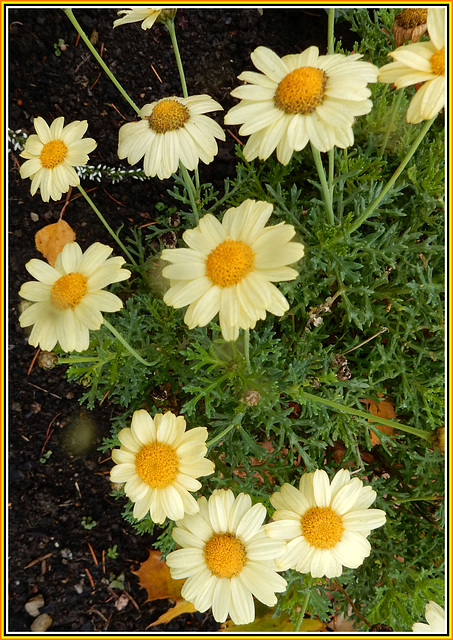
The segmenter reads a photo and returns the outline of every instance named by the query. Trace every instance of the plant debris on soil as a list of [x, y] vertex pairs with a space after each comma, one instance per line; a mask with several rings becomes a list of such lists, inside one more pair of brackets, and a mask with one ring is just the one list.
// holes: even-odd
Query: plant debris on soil
[[[19, 327], [19, 287], [30, 278], [24, 266], [32, 258], [41, 258], [35, 247], [35, 232], [59, 219], [65, 201], [44, 203], [38, 195], [30, 196], [30, 182], [19, 177], [19, 151], [11, 149], [9, 172], [9, 393], [9, 632], [23, 632], [35, 629], [70, 632], [109, 631], [124, 632], [143, 631], [173, 604], [166, 600], [149, 601], [134, 572], [148, 558], [153, 539], [149, 534], [139, 537], [120, 515], [125, 505], [109, 496], [111, 460], [98, 451], [103, 438], [110, 434], [110, 420], [117, 410], [107, 399], [92, 412], [79, 405], [80, 387], [65, 380], [64, 365], [47, 371], [38, 365], [37, 350], [28, 345], [26, 332]], [[33, 117], [42, 116], [47, 122], [64, 115], [66, 124], [74, 120], [88, 120], [88, 135], [99, 143], [90, 159], [90, 165], [125, 166], [117, 158], [117, 131], [123, 123], [134, 119], [135, 114], [97, 64], [62, 11], [54, 8], [12, 8], [8, 9], [9, 65], [9, 102], [8, 125], [11, 130], [33, 133]], [[250, 52], [264, 44], [284, 56], [315, 44], [326, 53], [327, 15], [324, 9], [285, 9], [180, 9], [176, 19], [178, 40], [189, 90], [192, 94], [208, 93], [227, 110], [237, 102], [230, 95], [242, 70], [251, 70]], [[112, 29], [116, 10], [79, 8], [73, 12], [104, 59], [137, 104], [142, 105], [165, 96], [181, 94], [178, 74], [168, 34], [162, 24], [144, 32], [138, 23]], [[174, 204], [167, 193], [172, 181], [126, 179], [118, 182], [84, 180], [83, 185], [113, 228], [145, 225], [153, 221], [155, 203]], [[80, 196], [73, 190], [64, 214], [83, 249], [96, 241], [112, 244], [109, 235]], [[234, 175], [237, 129], [226, 131], [227, 141], [219, 144], [219, 154], [210, 166], [200, 165], [200, 179], [222, 190], [224, 178]], [[185, 614], [165, 625], [153, 627], [151, 631], [212, 631], [220, 628], [209, 612]], [[354, 37], [339, 25], [336, 35], [346, 48], [353, 49]], [[220, 111], [212, 116], [222, 123]]]

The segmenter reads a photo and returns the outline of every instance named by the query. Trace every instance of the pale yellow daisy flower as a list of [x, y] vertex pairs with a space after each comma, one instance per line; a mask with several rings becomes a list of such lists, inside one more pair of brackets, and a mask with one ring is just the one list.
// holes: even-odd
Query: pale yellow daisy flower
[[445, 612], [443, 608], [433, 601], [429, 601], [425, 608], [425, 617], [427, 621], [427, 624], [423, 623], [414, 623], [412, 627], [412, 631], [419, 634], [446, 634], [446, 627]]
[[188, 170], [195, 170], [200, 160], [206, 164], [211, 163], [218, 151], [216, 139], [225, 140], [225, 135], [220, 125], [203, 114], [222, 109], [221, 105], [207, 95], [196, 95], [185, 98], [173, 96], [145, 105], [138, 114], [142, 120], [125, 124], [119, 129], [119, 140], [118, 155], [120, 159], [126, 158], [132, 166], [144, 157], [144, 171], [146, 175], [165, 179], [177, 172], [180, 161]]
[[39, 187], [43, 201], [48, 202], [50, 198], [57, 200], [61, 199], [62, 194], [67, 192], [71, 186], [76, 186], [80, 184], [80, 179], [73, 167], [85, 165], [88, 161], [88, 153], [94, 150], [97, 144], [93, 138], [82, 139], [88, 127], [87, 121], [74, 121], [64, 127], [64, 117], [57, 117], [49, 127], [41, 116], [34, 119], [34, 120], [34, 127], [37, 133], [29, 136], [26, 141], [25, 147], [20, 156], [28, 160], [20, 167], [20, 174], [22, 178], [31, 178], [30, 194], [34, 195]]
[[142, 21], [141, 28], [144, 30], [150, 29], [154, 25], [156, 21], [161, 21], [175, 16], [176, 9], [153, 8], [139, 6], [134, 8], [118, 11], [118, 15], [124, 14], [123, 17], [116, 19], [113, 24], [113, 28], [125, 24], [133, 23]]
[[319, 55], [318, 47], [312, 46], [299, 54], [288, 55], [281, 58], [270, 49], [260, 46], [250, 55], [254, 64], [263, 74], [247, 71], [240, 74], [239, 79], [248, 83], [233, 90], [231, 95], [242, 100], [239, 104], [231, 108], [225, 117], [225, 124], [242, 124], [238, 134], [250, 137], [242, 151], [247, 161], [258, 157], [265, 161], [276, 148], [278, 161], [285, 165], [289, 162], [294, 151], [300, 151], [310, 142], [322, 153], [336, 146], [344, 148], [354, 144], [352, 126], [356, 117], [367, 113], [371, 110], [370, 91], [367, 87], [367, 83], [376, 81], [378, 69], [374, 65], [360, 60], [360, 53], [347, 56], [339, 54]]
[[299, 273], [288, 265], [298, 261], [304, 254], [303, 244], [291, 241], [296, 232], [292, 225], [281, 223], [271, 227], [264, 227], [272, 214], [273, 204], [246, 199], [239, 207], [228, 209], [220, 223], [211, 213], [204, 216], [197, 227], [184, 232], [183, 239], [189, 248], [171, 249], [162, 251], [162, 259], [172, 263], [161, 271], [165, 277], [170, 279], [170, 289], [164, 294], [164, 301], [177, 309], [188, 305], [184, 320], [190, 329], [208, 324], [218, 314], [223, 337], [228, 341], [236, 340], [240, 329], [254, 328], [257, 321], [266, 317], [266, 311], [281, 317], [289, 308], [289, 303], [273, 282], [294, 280]]
[[103, 322], [102, 312], [116, 312], [123, 307], [122, 301], [116, 295], [103, 290], [107, 285], [127, 279], [132, 274], [126, 269], [121, 269], [125, 261], [122, 257], [109, 258], [113, 248], [95, 242], [84, 253], [76, 242], [66, 244], [56, 259], [54, 268], [42, 260], [32, 259], [26, 265], [27, 270], [37, 281], [24, 282], [18, 294], [33, 303], [18, 317], [21, 328], [33, 325], [28, 343], [45, 351], [51, 351], [58, 342], [63, 350], [67, 352], [86, 350], [89, 346], [89, 330], [99, 330]]
[[197, 610], [203, 612], [210, 608], [216, 621], [224, 622], [229, 614], [235, 624], [247, 624], [253, 622], [255, 615], [253, 596], [271, 608], [277, 601], [276, 593], [285, 592], [287, 582], [276, 572], [275, 559], [286, 546], [280, 541], [271, 540], [265, 535], [263, 523], [266, 516], [266, 508], [260, 502], [253, 505], [250, 496], [242, 493], [235, 498], [232, 490], [214, 490], [208, 501], [205, 497], [198, 498], [199, 514], [185, 516], [172, 531], [173, 539], [182, 547], [167, 556], [166, 562], [174, 579], [187, 578], [181, 592], [182, 597], [193, 604]]
[[370, 553], [371, 547], [367, 537], [372, 530], [383, 525], [386, 519], [385, 512], [378, 509], [368, 509], [377, 496], [370, 486], [364, 487], [362, 481], [357, 478], [351, 478], [349, 472], [344, 469], [337, 473], [331, 483], [326, 472], [322, 470], [305, 474], [300, 478], [299, 490], [287, 483], [282, 486], [280, 491], [273, 494], [270, 501], [276, 510], [272, 517], [274, 521], [266, 526], [266, 534], [274, 539], [282, 539], [288, 541], [287, 550], [275, 561], [280, 570], [291, 568], [303, 573], [310, 573], [314, 578], [326, 577], [331, 578], [341, 576], [343, 566], [356, 569]]
[[427, 24], [430, 40], [402, 46], [389, 54], [395, 61], [380, 68], [378, 80], [384, 83], [394, 83], [397, 89], [424, 82], [410, 102], [406, 117], [408, 123], [417, 124], [424, 120], [428, 120], [434, 117], [445, 105], [446, 82], [445, 77], [445, 42], [446, 20], [445, 8], [428, 8]]
[[154, 523], [162, 524], [167, 517], [173, 520], [180, 520], [187, 514], [196, 514], [199, 508], [195, 498], [188, 492], [199, 491], [201, 484], [196, 478], [214, 473], [214, 463], [204, 457], [207, 452], [206, 441], [208, 434], [206, 427], [197, 427], [186, 431], [186, 422], [182, 416], [177, 416], [170, 412], [163, 414], [156, 414], [153, 419], [146, 410], [134, 411], [130, 428], [124, 428], [119, 432], [118, 437], [121, 443], [121, 449], [112, 449], [112, 459], [116, 464], [110, 472], [110, 480], [115, 483], [125, 483], [124, 490], [127, 497], [134, 502], [133, 516], [140, 521], [148, 512]]

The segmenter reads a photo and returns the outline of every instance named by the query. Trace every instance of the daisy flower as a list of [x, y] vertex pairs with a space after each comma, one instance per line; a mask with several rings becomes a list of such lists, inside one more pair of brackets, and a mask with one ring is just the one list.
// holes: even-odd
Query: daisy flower
[[429, 601], [425, 608], [425, 617], [428, 624], [422, 623], [415, 623], [412, 627], [413, 632], [421, 634], [445, 634], [446, 630], [445, 625], [445, 610], [433, 601]]
[[266, 318], [266, 310], [280, 317], [290, 308], [286, 299], [272, 282], [293, 280], [299, 273], [288, 265], [297, 261], [305, 254], [302, 243], [290, 242], [295, 233], [294, 226], [284, 223], [269, 227], [265, 226], [272, 213], [273, 204], [246, 199], [239, 207], [228, 209], [220, 223], [211, 213], [204, 216], [196, 228], [184, 231], [183, 238], [189, 248], [171, 249], [162, 251], [162, 259], [173, 263], [162, 270], [163, 275], [170, 279], [170, 288], [163, 297], [167, 305], [179, 308], [189, 305], [184, 320], [190, 329], [208, 324], [218, 312], [223, 338], [228, 341], [236, 340], [240, 329], [254, 328], [257, 320]]
[[37, 133], [29, 136], [26, 141], [25, 147], [20, 156], [28, 160], [20, 167], [20, 174], [22, 178], [31, 178], [30, 194], [34, 195], [39, 187], [43, 201], [48, 202], [50, 198], [57, 200], [73, 186], [80, 185], [80, 179], [73, 167], [85, 165], [89, 161], [88, 153], [94, 150], [97, 144], [93, 138], [82, 139], [88, 127], [87, 121], [74, 121], [64, 127], [64, 117], [57, 117], [49, 127], [42, 117], [36, 117], [34, 121], [34, 127]]
[[302, 150], [309, 141], [322, 153], [336, 146], [344, 148], [353, 144], [352, 127], [355, 117], [368, 113], [373, 103], [368, 99], [371, 93], [366, 84], [376, 81], [378, 69], [372, 64], [360, 61], [360, 53], [347, 56], [339, 54], [320, 56], [318, 48], [313, 46], [298, 54], [288, 55], [281, 58], [270, 49], [260, 46], [252, 52], [251, 58], [255, 66], [263, 74], [247, 71], [239, 75], [239, 79], [248, 83], [233, 90], [231, 95], [242, 100], [239, 104], [231, 108], [225, 118], [225, 124], [242, 124], [238, 134], [251, 136], [242, 151], [247, 161], [257, 157], [266, 160], [276, 148], [278, 161], [285, 165], [290, 161], [293, 152]]
[[115, 483], [125, 483], [124, 490], [127, 497], [134, 502], [133, 516], [139, 521], [149, 512], [151, 518], [155, 523], [162, 524], [167, 517], [173, 520], [181, 520], [185, 513], [193, 515], [198, 512], [199, 507], [194, 497], [190, 495], [189, 491], [198, 491], [202, 485], [196, 478], [214, 473], [214, 463], [204, 457], [207, 451], [205, 442], [209, 433], [205, 427], [197, 427], [186, 431], [186, 422], [182, 416], [177, 416], [170, 412], [163, 414], [156, 414], [153, 419], [146, 410], [137, 410], [132, 417], [131, 428], [124, 428], [119, 432], [118, 437], [121, 443], [121, 449], [112, 449], [112, 459], [116, 464], [110, 472], [110, 480]]
[[42, 260], [32, 259], [26, 265], [27, 270], [37, 281], [25, 282], [18, 293], [21, 297], [33, 303], [18, 317], [21, 328], [33, 325], [28, 343], [45, 351], [51, 351], [58, 342], [64, 351], [85, 351], [89, 346], [89, 330], [99, 330], [103, 322], [102, 312], [115, 312], [122, 308], [122, 301], [114, 294], [101, 290], [109, 284], [122, 281], [130, 277], [131, 272], [121, 268], [125, 261], [122, 257], [109, 258], [113, 248], [95, 242], [84, 253], [76, 242], [66, 244], [56, 259], [54, 268]]
[[426, 32], [427, 28], [426, 20], [428, 10], [425, 8], [405, 8], [400, 14], [396, 15], [392, 31], [395, 38], [395, 43], [397, 47], [401, 46], [405, 42], [410, 39], [413, 43], [418, 41], [421, 36]]
[[140, 27], [144, 30], [150, 29], [156, 21], [161, 22], [168, 18], [173, 18], [176, 13], [176, 9], [153, 8], [140, 6], [134, 8], [118, 11], [118, 15], [124, 14], [123, 17], [116, 19], [113, 24], [114, 28], [120, 25], [143, 21]]
[[372, 529], [382, 526], [385, 522], [385, 513], [380, 509], [368, 509], [375, 499], [377, 493], [368, 486], [364, 487], [362, 481], [357, 478], [351, 479], [349, 472], [344, 469], [338, 472], [330, 484], [327, 473], [322, 470], [302, 475], [298, 489], [285, 482], [280, 491], [271, 496], [271, 504], [277, 509], [272, 517], [274, 521], [266, 526], [266, 534], [274, 539], [281, 539], [289, 541], [286, 551], [277, 560], [277, 565], [282, 571], [291, 568], [303, 573], [311, 573], [312, 577], [319, 578], [325, 576], [329, 578], [341, 576], [343, 566], [356, 569], [370, 553], [371, 547], [367, 539]]
[[247, 624], [252, 622], [255, 616], [253, 596], [271, 608], [278, 601], [274, 592], [285, 592], [287, 582], [277, 573], [274, 560], [284, 549], [284, 543], [266, 538], [263, 523], [267, 510], [261, 502], [252, 506], [251, 496], [241, 493], [235, 498], [232, 490], [214, 490], [208, 501], [205, 497], [198, 498], [199, 513], [178, 521], [172, 532], [173, 538], [182, 548], [168, 554], [166, 562], [174, 579], [187, 578], [181, 592], [182, 597], [193, 604], [198, 611], [205, 612], [210, 606], [217, 622], [224, 622], [229, 614], [235, 624]]
[[119, 140], [118, 155], [121, 160], [127, 157], [128, 162], [133, 165], [144, 156], [144, 170], [146, 175], [166, 179], [178, 170], [180, 161], [188, 170], [196, 170], [200, 159], [206, 164], [211, 163], [218, 151], [216, 139], [225, 140], [225, 135], [219, 124], [203, 114], [222, 109], [221, 105], [207, 95], [196, 95], [185, 98], [179, 97], [168, 97], [144, 106], [138, 114], [142, 120], [125, 124], [119, 129]]
[[420, 83], [424, 83], [411, 100], [406, 116], [407, 123], [417, 124], [424, 120], [428, 120], [434, 117], [445, 105], [445, 32], [446, 28], [445, 13], [444, 8], [428, 8], [427, 25], [430, 41], [424, 42], [418, 42], [400, 47], [389, 54], [395, 61], [384, 66], [379, 71], [378, 81], [385, 83], [394, 83], [397, 89]]

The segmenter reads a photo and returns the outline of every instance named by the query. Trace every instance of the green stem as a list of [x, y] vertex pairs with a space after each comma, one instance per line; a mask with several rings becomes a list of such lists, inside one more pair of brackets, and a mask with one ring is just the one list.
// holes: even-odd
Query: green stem
[[185, 77], [184, 71], [180, 54], [176, 36], [176, 32], [174, 23], [174, 19], [169, 19], [164, 23], [169, 32], [174, 52], [179, 73], [184, 98], [188, 98], [188, 92]]
[[228, 433], [239, 425], [242, 421], [243, 413], [238, 413], [232, 423], [230, 424], [224, 429], [216, 436], [206, 441], [206, 447], [211, 447], [218, 442], [224, 438]]
[[250, 342], [249, 329], [245, 329], [244, 332], [244, 352], [246, 364], [247, 373], [251, 373], [250, 358]]
[[436, 116], [431, 119], [426, 121], [413, 142], [410, 149], [401, 162], [399, 166], [392, 176], [387, 184], [376, 199], [371, 204], [364, 213], [358, 217], [354, 224], [351, 225], [348, 231], [350, 235], [359, 228], [372, 214], [393, 186], [396, 181], [409, 162], [434, 121]]
[[334, 52], [334, 35], [335, 13], [335, 8], [329, 8], [328, 13], [328, 24], [327, 47], [327, 51], [328, 55], [332, 55]]
[[104, 318], [103, 323], [119, 341], [129, 352], [132, 356], [136, 358], [139, 362], [145, 366], [154, 366], [154, 363], [151, 363], [143, 359], [134, 348], [129, 345], [129, 344], [117, 330]]
[[97, 357], [73, 357], [69, 358], [58, 358], [57, 363], [59, 364], [63, 364], [84, 363], [99, 362], [103, 361], [101, 358]]
[[299, 631], [302, 625], [305, 615], [310, 597], [310, 591], [313, 581], [312, 576], [309, 576], [309, 582], [307, 588], [307, 593], [303, 602], [299, 616], [294, 629], [295, 633]]
[[75, 28], [86, 45], [101, 67], [119, 91], [125, 99], [138, 114], [140, 110], [139, 108], [130, 97], [125, 90], [112, 73], [94, 47], [81, 26], [74, 16], [72, 9], [63, 9], [63, 10]]
[[402, 98], [403, 94], [403, 89], [399, 89], [396, 93], [396, 99], [394, 96], [394, 102], [392, 110], [390, 115], [389, 122], [380, 151], [379, 156], [381, 158], [385, 151], [388, 141], [389, 137], [394, 125], [396, 117], [398, 113]]
[[328, 182], [329, 198], [330, 202], [333, 202], [333, 191], [334, 169], [334, 147], [328, 153]]
[[311, 143], [312, 152], [318, 174], [321, 184], [327, 215], [329, 225], [334, 226], [335, 223], [331, 197], [330, 196], [329, 188], [327, 182], [324, 168], [322, 163], [320, 151]]
[[199, 221], [199, 214], [197, 206], [195, 200], [195, 188], [192, 179], [189, 174], [185, 166], [180, 162], [180, 167], [184, 182], [188, 193], [192, 208], [194, 216], [195, 225], [198, 225]]
[[131, 264], [137, 266], [136, 262], [130, 253], [119, 238], [107, 222], [99, 210], [91, 199], [79, 183], [78, 189], [89, 204], [100, 220], [110, 234], [121, 248], [128, 258]]
[[294, 395], [301, 399], [307, 399], [330, 407], [338, 411], [365, 418], [369, 421], [387, 425], [404, 432], [410, 433], [426, 440], [431, 440], [432, 436], [431, 432], [426, 431], [411, 427], [395, 421], [376, 416], [356, 408], [352, 408], [310, 393], [298, 389]]

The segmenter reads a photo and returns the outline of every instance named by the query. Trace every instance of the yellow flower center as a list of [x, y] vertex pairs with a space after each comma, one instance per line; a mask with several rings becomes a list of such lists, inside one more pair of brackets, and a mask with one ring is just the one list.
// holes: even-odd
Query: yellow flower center
[[66, 156], [68, 151], [66, 144], [61, 140], [52, 140], [44, 145], [40, 155], [40, 160], [43, 167], [47, 169], [52, 169], [61, 164]]
[[247, 558], [244, 544], [233, 534], [229, 533], [215, 533], [209, 541], [205, 544], [204, 551], [204, 556], [208, 567], [216, 577], [230, 579], [240, 574], [246, 563]]
[[190, 114], [188, 108], [176, 100], [168, 99], [164, 99], [157, 103], [148, 119], [151, 128], [158, 133], [165, 133], [169, 131], [180, 129], [190, 118]]
[[302, 516], [301, 520], [302, 534], [310, 545], [320, 549], [328, 549], [332, 548], [341, 540], [344, 530], [342, 519], [338, 514], [329, 507], [312, 507]]
[[432, 72], [439, 76], [445, 74], [445, 47], [443, 47], [437, 51], [432, 55], [430, 60]]
[[79, 304], [87, 292], [87, 278], [80, 273], [74, 272], [61, 277], [53, 284], [50, 295], [51, 304], [55, 307], [60, 310], [72, 309]]
[[174, 448], [168, 444], [157, 441], [143, 446], [137, 454], [135, 460], [136, 472], [142, 480], [152, 488], [159, 489], [163, 489], [172, 483], [175, 479], [179, 470], [179, 458]]
[[313, 112], [324, 100], [324, 92], [328, 77], [326, 73], [320, 69], [312, 67], [301, 67], [286, 75], [280, 82], [274, 96], [274, 103], [276, 107], [288, 114], [294, 114], [298, 113], [306, 115]]
[[427, 17], [427, 9], [415, 8], [409, 8], [404, 10], [395, 17], [395, 22], [403, 28], [410, 29], [423, 24], [426, 23]]
[[213, 283], [223, 288], [238, 284], [253, 269], [254, 253], [250, 246], [241, 241], [236, 241], [228, 239], [223, 242], [214, 249], [208, 256], [206, 262], [206, 275]]

